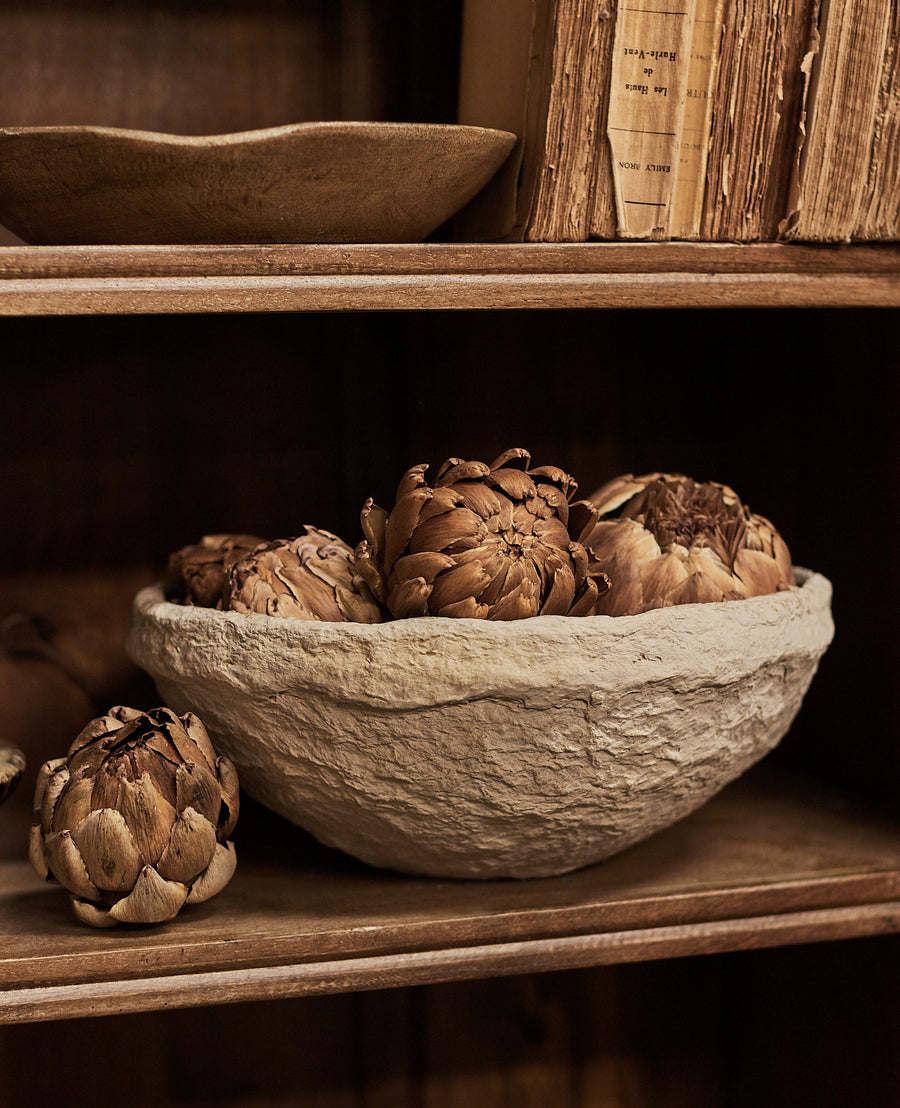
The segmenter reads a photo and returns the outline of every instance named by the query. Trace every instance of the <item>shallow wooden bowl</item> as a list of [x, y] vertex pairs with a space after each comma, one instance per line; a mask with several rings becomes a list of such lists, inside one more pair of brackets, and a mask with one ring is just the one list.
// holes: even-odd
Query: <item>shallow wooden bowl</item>
[[821, 576], [797, 570], [801, 585], [774, 595], [739, 601], [678, 606], [629, 617], [538, 617], [507, 623], [430, 617], [376, 625], [315, 623], [169, 604], [157, 587], [137, 595], [128, 646], [133, 659], [153, 676], [162, 697], [176, 712], [196, 711], [223, 752], [234, 760], [246, 792], [323, 841], [374, 865], [427, 875], [458, 877], [528, 877], [561, 873], [605, 858], [690, 813], [771, 750], [788, 730], [833, 632], [829, 582]]
[[30, 244], [97, 244], [414, 242], [423, 240], [477, 193], [505, 160], [516, 139], [508, 132], [469, 126], [429, 124], [332, 122], [300, 124], [228, 135], [194, 137], [90, 126], [0, 128], [0, 223]]

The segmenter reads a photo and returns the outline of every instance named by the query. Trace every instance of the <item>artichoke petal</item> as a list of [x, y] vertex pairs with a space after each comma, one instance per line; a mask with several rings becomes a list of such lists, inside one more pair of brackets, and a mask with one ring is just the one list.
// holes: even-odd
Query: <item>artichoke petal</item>
[[394, 587], [402, 581], [414, 578], [422, 578], [429, 583], [434, 581], [437, 576], [441, 571], [449, 569], [457, 564], [457, 560], [453, 557], [438, 551], [426, 551], [418, 554], [409, 554], [397, 559], [392, 568], [391, 575], [391, 582]]
[[50, 830], [56, 832], [70, 829], [80, 822], [92, 809], [94, 805], [95, 778], [89, 777], [74, 779], [65, 771], [66, 777], [51, 809], [52, 813], [49, 818], [45, 818], [50, 799], [56, 788], [55, 784], [48, 784], [42, 808], [42, 823]]
[[526, 579], [519, 582], [513, 590], [504, 595], [491, 607], [488, 619], [496, 621], [505, 621], [531, 617], [537, 615], [539, 611], [535, 588], [532, 582]]
[[33, 823], [29, 829], [28, 857], [33, 869], [42, 880], [47, 880], [51, 875], [46, 851], [44, 834], [39, 823]]
[[223, 755], [216, 760], [216, 771], [222, 798], [217, 825], [217, 832], [219, 841], [223, 841], [229, 837], [235, 826], [238, 818], [240, 805], [240, 795], [238, 775], [233, 762], [227, 757]]
[[141, 871], [131, 892], [113, 904], [108, 912], [115, 921], [131, 923], [155, 923], [164, 922], [175, 917], [187, 899], [188, 888], [182, 883], [163, 879], [151, 865], [145, 865]]
[[501, 500], [497, 493], [484, 483], [469, 482], [458, 488], [458, 500], [465, 507], [483, 519], [488, 520], [498, 515], [500, 510]]
[[198, 716], [191, 712], [187, 712], [181, 719], [181, 723], [193, 742], [202, 753], [207, 764], [211, 769], [215, 767], [217, 759], [217, 755], [206, 728]]
[[575, 594], [575, 579], [573, 573], [561, 565], [553, 573], [550, 589], [540, 609], [540, 615], [565, 615], [569, 613]]
[[426, 462], [412, 467], [402, 477], [396, 492], [396, 499], [399, 500], [412, 491], [425, 487], [425, 482], [424, 475], [428, 468]]
[[38, 771], [35, 787], [34, 810], [40, 817], [45, 826], [49, 826], [57, 800], [70, 777], [66, 757], [46, 761]]
[[93, 811], [72, 830], [71, 837], [77, 846], [90, 879], [99, 890], [112, 892], [127, 892], [132, 888], [142, 867], [142, 860], [138, 848], [123, 816], [115, 809], [106, 808]]
[[776, 591], [780, 583], [779, 567], [776, 561], [765, 553], [745, 548], [737, 552], [734, 564], [734, 573], [743, 585], [747, 596], [765, 595]]
[[418, 516], [419, 523], [434, 516], [441, 515], [457, 507], [468, 506], [465, 496], [466, 486], [454, 486], [450, 487], [436, 487], [431, 497], [422, 504]]
[[168, 845], [160, 857], [155, 867], [160, 876], [166, 880], [179, 882], [189, 886], [209, 865], [215, 852], [217, 843], [215, 826], [204, 816], [189, 806], [180, 812], [171, 832]]
[[445, 605], [458, 603], [467, 596], [478, 597], [483, 588], [488, 584], [490, 577], [480, 563], [473, 561], [454, 566], [436, 576], [428, 602], [429, 610], [435, 614], [441, 614], [441, 610]]
[[408, 542], [409, 550], [415, 554], [437, 551], [444, 551], [460, 538], [469, 537], [477, 538], [485, 532], [484, 520], [468, 509], [461, 506], [450, 511], [426, 520], [416, 527]]
[[387, 586], [381, 567], [380, 561], [376, 558], [375, 549], [368, 541], [364, 540], [357, 545], [353, 559], [353, 569], [358, 578], [371, 592], [376, 601], [382, 604], [386, 604], [387, 594]]
[[111, 915], [109, 910], [87, 899], [72, 895], [69, 899], [74, 912], [79, 921], [95, 928], [107, 928], [117, 926], [118, 920]]
[[201, 764], [191, 762], [179, 765], [175, 772], [176, 801], [175, 808], [179, 814], [189, 807], [201, 813], [214, 827], [218, 822], [221, 799], [221, 791], [216, 777]]
[[65, 830], [49, 835], [45, 841], [45, 849], [50, 871], [56, 880], [69, 891], [87, 899], [100, 899], [100, 891], [92, 881], [77, 846], [73, 840], [70, 831]]
[[471, 596], [456, 603], [444, 605], [440, 614], [445, 617], [461, 618], [486, 619], [490, 609], [488, 605], [481, 603]]
[[490, 472], [490, 467], [481, 462], [473, 461], [454, 460], [452, 465], [444, 464], [439, 471], [435, 481], [435, 487], [449, 486], [462, 481], [475, 481], [487, 476]]
[[194, 881], [187, 898], [187, 903], [193, 904], [202, 902], [214, 896], [229, 883], [235, 871], [237, 862], [235, 849], [232, 843], [228, 842], [217, 845], [213, 858], [206, 870]]
[[428, 600], [432, 587], [424, 578], [418, 577], [402, 581], [389, 597], [389, 607], [393, 616], [397, 619], [413, 618], [428, 615]]
[[537, 491], [533, 479], [526, 473], [519, 469], [505, 468], [500, 468], [491, 471], [491, 483], [499, 487], [505, 493], [512, 498], [520, 500], [535, 496]]
[[383, 561], [385, 572], [389, 574], [394, 563], [406, 547], [416, 527], [421, 509], [433, 494], [429, 487], [414, 488], [398, 500], [395, 508], [390, 514], [386, 523]]
[[168, 843], [170, 829], [176, 817], [176, 809], [154, 787], [149, 774], [143, 774], [136, 782], [120, 779], [118, 801], [114, 806], [122, 813], [135, 840], [144, 862], [152, 865], [165, 849]]
[[689, 574], [681, 584], [672, 589], [668, 596], [669, 605], [678, 605], [692, 603], [702, 603], [722, 601], [725, 597], [722, 590], [718, 588], [709, 576], [702, 572], [694, 572]]
[[493, 470], [510, 467], [525, 469], [530, 468], [531, 457], [530, 453], [526, 449], [519, 447], [514, 447], [505, 451], [495, 458], [491, 464], [490, 469]]
[[361, 526], [366, 540], [379, 558], [383, 555], [385, 536], [385, 531], [388, 514], [370, 498], [365, 503], [360, 516]]

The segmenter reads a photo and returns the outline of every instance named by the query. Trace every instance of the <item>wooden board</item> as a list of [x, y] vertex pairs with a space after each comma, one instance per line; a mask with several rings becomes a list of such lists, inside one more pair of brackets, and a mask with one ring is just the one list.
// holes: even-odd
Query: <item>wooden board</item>
[[582, 243], [574, 244], [535, 244], [370, 246], [0, 247], [0, 315], [58, 315], [217, 312], [674, 307], [805, 307], [900, 306], [900, 245], [819, 247], [779, 244], [746, 245], [683, 243]]
[[602, 864], [560, 877], [528, 881], [449, 881], [421, 879], [374, 870], [314, 843], [302, 832], [252, 804], [239, 825], [237, 875], [220, 896], [159, 927], [95, 932], [78, 924], [60, 887], [41, 883], [20, 854], [29, 814], [23, 802], [3, 810], [4, 860], [0, 862], [0, 1022], [30, 1021], [367, 989], [766, 947], [900, 931], [900, 828], [831, 791], [764, 764], [735, 783], [693, 816]]

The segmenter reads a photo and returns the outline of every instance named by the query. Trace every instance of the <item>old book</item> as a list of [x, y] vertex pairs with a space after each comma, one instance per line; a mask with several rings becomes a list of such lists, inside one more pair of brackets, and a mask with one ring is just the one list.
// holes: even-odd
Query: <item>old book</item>
[[[655, 0], [651, 3], [623, 1], [618, 7], [611, 69], [607, 129], [610, 151], [618, 237], [629, 238], [671, 238], [675, 218], [675, 194], [680, 164], [697, 0]], [[591, 227], [592, 236], [600, 237], [598, 228]]]
[[462, 123], [502, 128], [514, 132], [519, 140], [507, 164], [455, 221], [455, 236], [476, 241], [582, 241], [587, 238], [598, 183], [596, 146], [603, 138], [615, 6], [612, 0], [464, 0], [458, 120]]
[[708, 147], [706, 188], [699, 236], [705, 239], [749, 242], [775, 239], [788, 208], [800, 137], [806, 79], [804, 73], [815, 47], [818, 0], [731, 0], [723, 5], [717, 68], [713, 87], [711, 125]]
[[900, 79], [897, 72], [900, 20], [898, 5], [890, 0], [823, 0], [820, 28], [820, 50], [812, 62], [806, 139], [801, 152], [796, 193], [783, 229], [785, 237], [804, 241], [894, 240], [900, 238]]

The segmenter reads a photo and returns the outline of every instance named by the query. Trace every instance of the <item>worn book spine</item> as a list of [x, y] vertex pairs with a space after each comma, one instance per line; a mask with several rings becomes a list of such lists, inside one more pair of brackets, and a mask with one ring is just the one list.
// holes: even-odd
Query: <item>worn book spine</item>
[[624, 0], [618, 6], [612, 68], [610, 74], [610, 98], [607, 123], [619, 238], [668, 238], [686, 95], [693, 26], [694, 0], [654, 0], [649, 4], [634, 0]]
[[613, 0], [558, 0], [553, 20], [547, 109], [543, 115], [545, 126], [530, 160], [532, 174], [523, 178], [521, 202], [526, 212], [526, 238], [530, 241], [584, 241], [588, 238], [595, 190], [610, 186], [596, 179], [599, 144], [603, 143], [609, 90], [609, 70], [615, 22]]
[[694, 0], [687, 78], [687, 86], [680, 130], [676, 143], [677, 164], [667, 228], [670, 238], [692, 240], [700, 237], [706, 188], [706, 175], [712, 114], [722, 20], [723, 0]]
[[805, 89], [804, 62], [814, 48], [818, 0], [728, 0], [722, 8], [722, 25], [713, 98], [707, 166], [707, 181], [701, 229], [703, 239], [747, 242], [775, 240], [787, 210], [799, 142]]
[[795, 200], [782, 229], [785, 239], [830, 242], [900, 239], [900, 79], [897, 68], [900, 39], [900, 10], [893, 0], [825, 0], [820, 19], [820, 48], [812, 63], [806, 138], [800, 157]]

